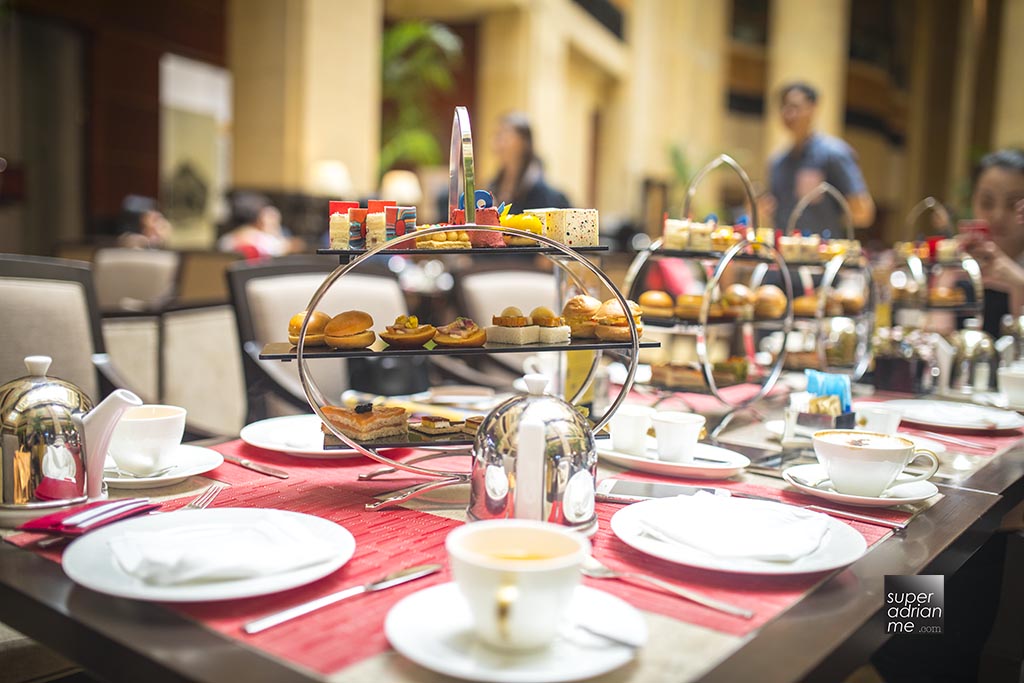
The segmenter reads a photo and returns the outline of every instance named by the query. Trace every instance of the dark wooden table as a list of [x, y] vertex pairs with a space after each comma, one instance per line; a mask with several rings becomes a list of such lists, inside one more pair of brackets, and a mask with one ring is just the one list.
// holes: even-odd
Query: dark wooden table
[[[996, 459], [955, 487], [939, 486], [944, 497], [914, 520], [905, 532], [883, 541], [856, 563], [829, 578], [789, 610], [725, 652], [713, 653], [697, 679], [710, 682], [757, 681], [839, 680], [886, 640], [884, 628], [878, 619], [883, 602], [882, 577], [895, 574], [954, 573], [993, 534], [1007, 509], [1024, 499], [1024, 442]], [[307, 683], [324, 680], [208, 631], [158, 605], [110, 597], [74, 585], [56, 564], [8, 544], [0, 544], [0, 621], [49, 646], [107, 681], [212, 683], [241, 679], [249, 683]], [[627, 668], [607, 678], [614, 681], [682, 680], [667, 670], [656, 676]], [[410, 680], [449, 680], [439, 676], [406, 673]]]

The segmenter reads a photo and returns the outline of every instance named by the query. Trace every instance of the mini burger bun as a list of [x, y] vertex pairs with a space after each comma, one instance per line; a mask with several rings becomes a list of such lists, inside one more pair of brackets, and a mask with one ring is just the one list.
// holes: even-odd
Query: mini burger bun
[[674, 301], [668, 293], [660, 290], [649, 290], [642, 293], [639, 298], [639, 304], [643, 310], [644, 314], [653, 317], [672, 317]]
[[[631, 340], [629, 326], [596, 325], [595, 331], [598, 339], [609, 341], [627, 342]], [[639, 339], [643, 336], [643, 324], [637, 324], [637, 335]]]
[[[601, 325], [602, 321], [609, 318], [625, 318], [622, 307], [618, 299], [613, 298], [604, 302], [600, 307], [594, 317], [595, 322]], [[638, 318], [642, 313], [641, 307], [631, 300], [627, 300], [631, 315]]]
[[[320, 311], [314, 311], [310, 317], [310, 321], [307, 327], [307, 332], [305, 341], [306, 345], [313, 346], [324, 345], [324, 331], [327, 324], [331, 319], [328, 315]], [[306, 310], [292, 317], [289, 323], [288, 330], [288, 339], [290, 343], [294, 345], [298, 344], [301, 328], [306, 315]]]
[[[599, 339], [610, 341], [627, 341], [631, 340], [628, 321], [618, 300], [613, 298], [608, 300], [603, 303], [594, 318], [596, 323], [595, 333]], [[639, 319], [642, 309], [634, 301], [627, 300], [631, 317]], [[638, 338], [643, 335], [643, 325], [638, 322], [636, 326]], [[605, 322], [616, 319], [622, 320], [616, 324], [605, 324]]]
[[373, 325], [373, 318], [365, 312], [352, 310], [344, 312], [332, 318], [325, 328], [325, 340], [328, 345], [335, 348], [346, 348], [351, 349], [364, 348], [372, 344], [376, 337], [374, 332], [370, 329]]
[[576, 338], [594, 338], [596, 324], [592, 319], [601, 306], [601, 302], [595, 298], [585, 295], [577, 295], [568, 300], [562, 310], [562, 316], [571, 329], [571, 337]]

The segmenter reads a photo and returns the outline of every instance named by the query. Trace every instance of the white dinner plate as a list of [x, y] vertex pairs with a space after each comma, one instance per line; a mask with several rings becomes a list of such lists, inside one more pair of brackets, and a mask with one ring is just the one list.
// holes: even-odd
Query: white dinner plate
[[[913, 434], [898, 431], [897, 435], [913, 442], [916, 448], [929, 450], [937, 455], [946, 452], [946, 448], [942, 443]], [[771, 420], [764, 423], [765, 430], [772, 436], [776, 438], [781, 439], [784, 433], [785, 425], [784, 420]], [[794, 440], [811, 442], [811, 435], [805, 436], [797, 435]]]
[[808, 482], [820, 481], [827, 476], [826, 470], [821, 464], [805, 464], [787, 468], [783, 472], [783, 477], [786, 482], [805, 493], [837, 503], [867, 507], [891, 507], [904, 504], [921, 502], [927, 500], [939, 492], [937, 487], [929, 481], [919, 481], [900, 483], [900, 479], [909, 479], [911, 475], [903, 474], [899, 475], [895, 484], [879, 497], [860, 496], [840, 493], [835, 490], [830, 482], [826, 481], [816, 487], [809, 487], [794, 480], [792, 474]]
[[[643, 532], [641, 517], [653, 506], [664, 503], [664, 499], [654, 499], [625, 506], [613, 515], [610, 525], [614, 534], [626, 544], [643, 553], [682, 565], [723, 572], [764, 575], [787, 575], [811, 573], [830, 570], [845, 566], [859, 559], [866, 550], [867, 546], [863, 536], [849, 525], [830, 517], [825, 535], [817, 550], [792, 562], [777, 562], [745, 557], [721, 557], [678, 543], [670, 543], [655, 539]], [[692, 524], [702, 524], [705, 520], [693, 519]]]
[[1024, 416], [1015, 412], [977, 405], [947, 401], [916, 399], [887, 400], [878, 404], [901, 411], [903, 422], [916, 424], [937, 431], [963, 431], [997, 433], [1017, 429], [1024, 427]]
[[727, 449], [706, 444], [698, 443], [693, 450], [694, 461], [681, 463], [659, 460], [655, 440], [649, 437], [646, 456], [637, 456], [613, 450], [610, 446], [598, 446], [598, 454], [600, 459], [627, 469], [664, 476], [701, 479], [722, 479], [737, 475], [750, 464], [750, 460], [743, 455]]
[[1010, 403], [1007, 394], [999, 392], [979, 392], [972, 395], [972, 400], [979, 405], [990, 406], [997, 408], [1019, 412], [1024, 412], [1024, 403]]
[[321, 420], [316, 414], [270, 418], [247, 425], [241, 430], [239, 436], [246, 443], [255, 447], [301, 457], [332, 458], [344, 458], [357, 457], [361, 454], [351, 450], [325, 449]]
[[[173, 485], [179, 483], [192, 476], [203, 474], [216, 468], [224, 462], [223, 455], [211, 449], [183, 444], [177, 447], [168, 459], [174, 462], [174, 468], [157, 477], [133, 477], [106, 470], [103, 478], [110, 488], [127, 489], [146, 489]], [[112, 459], [107, 460], [112, 464]]]
[[578, 587], [568, 610], [567, 623], [550, 647], [520, 653], [499, 651], [480, 643], [474, 633], [472, 620], [467, 604], [455, 583], [446, 583], [424, 589], [401, 600], [388, 613], [384, 627], [386, 636], [396, 651], [424, 668], [443, 674], [469, 680], [491, 683], [556, 683], [590, 678], [613, 670], [633, 660], [635, 649], [572, 627], [572, 623], [583, 623], [596, 630], [641, 646], [646, 641], [647, 633], [643, 617], [637, 610], [622, 600], [601, 591], [584, 586]]
[[[194, 602], [227, 600], [275, 593], [307, 584], [329, 575], [348, 562], [355, 550], [355, 541], [351, 533], [341, 525], [318, 517], [290, 511], [254, 508], [211, 508], [213, 509], [178, 511], [138, 517], [106, 526], [81, 537], [69, 545], [62, 558], [62, 567], [70, 579], [87, 588], [110, 595], [141, 600], [169, 602]], [[326, 562], [277, 574], [246, 579], [190, 583], [177, 585], [151, 585], [125, 572], [115, 559], [109, 545], [111, 540], [129, 533], [156, 532], [173, 528], [177, 530], [216, 524], [232, 524], [240, 528], [253, 524], [266, 525], [268, 516], [286, 516], [303, 525], [318, 538], [320, 544], [331, 549], [331, 559]], [[267, 553], [275, 553], [275, 548], [267, 547]]]

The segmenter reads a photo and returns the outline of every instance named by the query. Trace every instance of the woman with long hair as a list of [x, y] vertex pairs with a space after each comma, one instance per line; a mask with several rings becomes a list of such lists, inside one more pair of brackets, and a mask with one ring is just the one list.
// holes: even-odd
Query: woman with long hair
[[512, 211], [520, 212], [526, 209], [547, 208], [569, 208], [569, 202], [564, 194], [548, 185], [544, 176], [542, 163], [534, 150], [532, 131], [529, 121], [523, 113], [513, 112], [502, 117], [495, 141], [495, 151], [501, 168], [489, 185], [497, 205], [503, 202], [512, 204]]

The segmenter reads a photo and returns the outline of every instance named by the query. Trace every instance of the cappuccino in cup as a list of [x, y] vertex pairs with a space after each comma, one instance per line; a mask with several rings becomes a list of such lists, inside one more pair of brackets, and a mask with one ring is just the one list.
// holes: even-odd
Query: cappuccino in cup
[[921, 449], [915, 451], [913, 442], [899, 436], [852, 430], [825, 430], [814, 433], [812, 440], [817, 459], [826, 469], [835, 490], [843, 494], [866, 497], [881, 497], [912, 460], [923, 458], [930, 460], [930, 466], [927, 472], [901, 480], [901, 484], [928, 479], [935, 474], [940, 464], [934, 453]]

